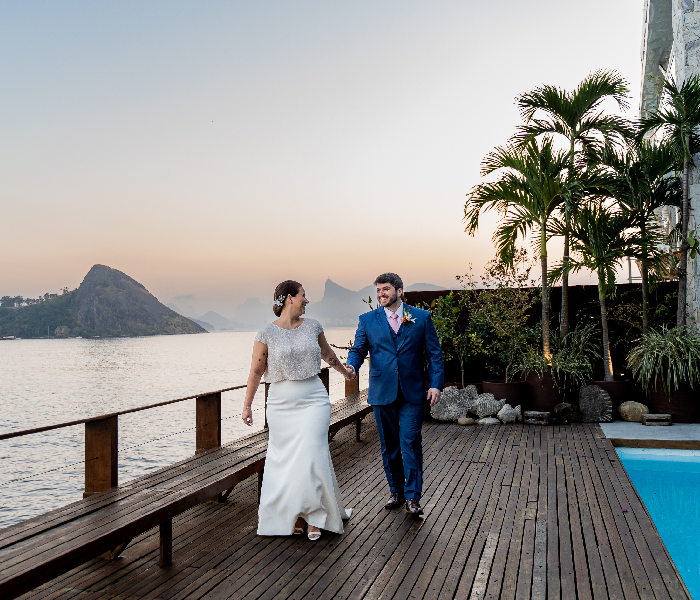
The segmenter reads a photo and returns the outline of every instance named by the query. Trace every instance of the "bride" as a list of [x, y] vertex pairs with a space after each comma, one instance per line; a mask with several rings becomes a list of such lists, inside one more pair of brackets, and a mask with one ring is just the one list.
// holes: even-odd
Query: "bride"
[[262, 328], [255, 338], [252, 361], [242, 413], [243, 420], [249, 427], [253, 423], [251, 405], [263, 374], [270, 385], [267, 402], [267, 416], [269, 436], [259, 507], [258, 535], [301, 535], [306, 523], [308, 539], [315, 541], [321, 537], [321, 528], [336, 533], [343, 533], [343, 519], [349, 518], [352, 509], [345, 509], [336, 479], [328, 444], [328, 430], [330, 422], [330, 398], [319, 377], [321, 358], [348, 379], [354, 379], [354, 373], [342, 365], [326, 340], [321, 324], [311, 318], [301, 319], [308, 301], [301, 283], [289, 280], [281, 283], [275, 289], [273, 310], [278, 319]]

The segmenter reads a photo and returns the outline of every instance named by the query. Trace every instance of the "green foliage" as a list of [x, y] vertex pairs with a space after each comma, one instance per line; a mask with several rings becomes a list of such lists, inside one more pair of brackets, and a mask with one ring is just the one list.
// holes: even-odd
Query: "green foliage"
[[480, 277], [482, 289], [477, 289], [477, 282], [471, 273], [457, 278], [465, 289], [469, 291], [470, 318], [477, 322], [479, 330], [486, 334], [483, 343], [485, 354], [498, 363], [498, 368], [507, 382], [512, 378], [513, 368], [531, 343], [537, 343], [537, 332], [527, 326], [528, 312], [540, 295], [537, 289], [528, 288], [531, 267], [527, 265], [528, 259], [526, 250], [517, 250], [509, 260], [505, 261], [497, 258], [487, 264], [484, 275]]
[[516, 100], [525, 124], [519, 127], [517, 137], [525, 140], [528, 136], [559, 135], [564, 137], [571, 149], [569, 157], [573, 162], [575, 151], [586, 152], [608, 146], [622, 145], [631, 134], [630, 124], [623, 118], [615, 115], [607, 115], [600, 110], [601, 104], [607, 99], [613, 99], [621, 109], [626, 110], [629, 105], [627, 100], [629, 89], [628, 84], [620, 74], [614, 71], [599, 70], [584, 78], [575, 90], [568, 91], [549, 85], [545, 85], [518, 96]]
[[71, 331], [71, 335], [88, 335], [93, 332], [87, 331], [79, 325], [72, 312], [72, 302], [75, 291], [60, 295], [56, 295], [52, 298], [29, 305], [16, 308], [0, 308], [0, 336], [12, 335], [23, 338], [31, 338], [46, 337], [48, 327], [52, 337], [56, 327], [67, 326]]
[[[430, 310], [445, 360], [457, 359], [460, 365], [463, 386], [465, 384], [464, 375], [464, 363], [466, 359], [485, 353], [484, 345], [480, 329], [480, 323], [474, 319], [465, 319], [465, 315], [469, 314], [470, 302], [469, 294], [463, 291], [451, 291], [450, 293], [433, 301], [429, 307], [422, 307]], [[462, 324], [466, 321], [466, 325]]]
[[682, 382], [689, 384], [693, 389], [700, 381], [700, 337], [688, 327], [678, 327], [670, 329], [664, 326], [653, 330], [639, 338], [638, 345], [629, 353], [628, 364], [635, 377], [642, 385], [645, 390], [649, 391], [660, 386], [667, 395], [676, 390]]
[[564, 337], [553, 336], [551, 357], [548, 361], [537, 348], [530, 347], [523, 355], [516, 368], [526, 376], [533, 371], [541, 377], [546, 373], [552, 373], [555, 385], [560, 388], [568, 381], [573, 381], [582, 385], [592, 377], [593, 371], [593, 365], [601, 356], [597, 339], [598, 329], [592, 324], [580, 325], [573, 329]]

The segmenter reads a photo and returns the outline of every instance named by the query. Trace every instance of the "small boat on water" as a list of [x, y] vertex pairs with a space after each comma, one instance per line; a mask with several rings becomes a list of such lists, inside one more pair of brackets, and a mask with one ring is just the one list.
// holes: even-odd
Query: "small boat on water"
[[0, 338], [2, 340], [14, 340], [16, 339], [15, 336], [2, 336], [4, 337]]

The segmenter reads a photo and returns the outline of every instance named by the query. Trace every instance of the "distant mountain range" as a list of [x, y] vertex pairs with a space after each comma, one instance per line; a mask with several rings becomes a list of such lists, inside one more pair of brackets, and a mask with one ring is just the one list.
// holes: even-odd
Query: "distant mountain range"
[[[319, 302], [308, 304], [306, 315], [317, 320], [327, 327], [353, 327], [357, 324], [359, 316], [371, 309], [366, 301], [370, 298], [376, 307], [376, 287], [370, 285], [358, 291], [353, 291], [339, 285], [328, 279], [325, 284], [324, 295]], [[209, 331], [238, 330], [255, 330], [276, 319], [272, 311], [272, 302], [265, 304], [258, 298], [250, 298], [237, 307], [231, 320], [211, 311], [193, 320]], [[417, 283], [407, 287], [405, 291], [430, 291], [448, 289], [444, 287], [425, 283]], [[175, 304], [167, 304], [170, 308], [182, 314]]]
[[[196, 323], [209, 332], [220, 331], [227, 331], [244, 330], [245, 326], [242, 324], [231, 320], [213, 311], [209, 311], [198, 318], [190, 318], [190, 320]], [[166, 306], [177, 313], [182, 315], [182, 311], [175, 305], [169, 302]]]
[[103, 265], [94, 265], [77, 289], [35, 304], [0, 308], [0, 337], [11, 336], [26, 338], [46, 337], [48, 332], [53, 337], [110, 337], [175, 334], [205, 333], [206, 329], [162, 304], [141, 284], [122, 272]]

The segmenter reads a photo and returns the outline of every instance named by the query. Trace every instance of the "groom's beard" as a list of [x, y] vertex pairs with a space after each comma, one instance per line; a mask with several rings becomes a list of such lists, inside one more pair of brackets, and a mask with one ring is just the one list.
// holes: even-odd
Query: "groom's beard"
[[398, 293], [394, 293], [393, 296], [388, 297], [388, 303], [384, 305], [382, 305], [381, 300], [380, 301], [380, 306], [382, 306], [391, 310], [392, 307], [398, 308], [398, 302], [399, 298]]

